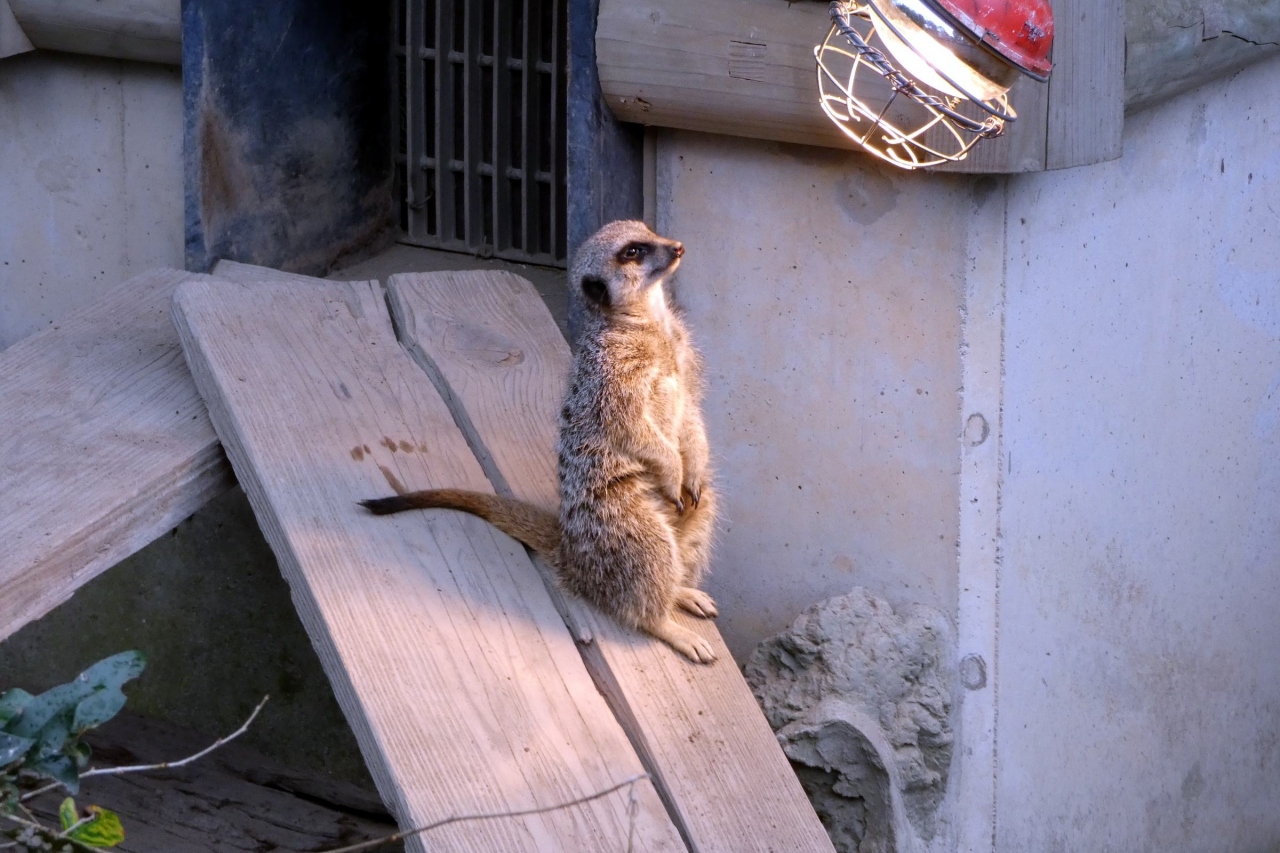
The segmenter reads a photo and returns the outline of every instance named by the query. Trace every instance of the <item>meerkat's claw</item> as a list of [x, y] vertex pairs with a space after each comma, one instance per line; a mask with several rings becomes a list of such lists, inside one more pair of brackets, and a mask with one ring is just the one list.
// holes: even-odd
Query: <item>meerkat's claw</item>
[[680, 608], [693, 615], [703, 618], [713, 618], [718, 616], [718, 609], [712, 597], [703, 591], [693, 587], [677, 587], [675, 595], [675, 602]]
[[695, 632], [680, 625], [669, 618], [666, 622], [651, 632], [654, 636], [670, 645], [673, 649], [695, 663], [708, 664], [716, 661], [716, 655], [709, 642]]

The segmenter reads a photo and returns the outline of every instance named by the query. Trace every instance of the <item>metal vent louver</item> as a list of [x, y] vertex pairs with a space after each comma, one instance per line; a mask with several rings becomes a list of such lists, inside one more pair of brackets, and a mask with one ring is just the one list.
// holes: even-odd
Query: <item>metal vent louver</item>
[[396, 33], [398, 99], [401, 103], [397, 176], [401, 194], [400, 224], [406, 243], [545, 265], [564, 266], [566, 254], [565, 123], [566, 0], [397, 0]]

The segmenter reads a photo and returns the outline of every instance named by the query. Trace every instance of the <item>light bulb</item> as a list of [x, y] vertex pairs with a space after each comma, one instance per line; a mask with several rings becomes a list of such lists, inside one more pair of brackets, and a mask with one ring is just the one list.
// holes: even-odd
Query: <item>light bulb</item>
[[1018, 73], [1017, 69], [991, 56], [920, 0], [871, 0], [870, 7], [880, 20], [875, 29], [887, 49], [909, 75], [919, 83], [951, 96], [989, 102], [1007, 93]]

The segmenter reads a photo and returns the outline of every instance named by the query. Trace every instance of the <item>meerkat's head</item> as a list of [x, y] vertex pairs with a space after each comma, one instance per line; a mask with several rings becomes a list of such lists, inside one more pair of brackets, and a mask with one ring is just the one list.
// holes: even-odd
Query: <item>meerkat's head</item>
[[586, 304], [599, 310], [622, 311], [648, 303], [652, 288], [659, 286], [676, 270], [684, 253], [682, 243], [656, 235], [641, 221], [616, 221], [606, 225], [581, 245], [576, 254], [570, 272], [569, 282]]

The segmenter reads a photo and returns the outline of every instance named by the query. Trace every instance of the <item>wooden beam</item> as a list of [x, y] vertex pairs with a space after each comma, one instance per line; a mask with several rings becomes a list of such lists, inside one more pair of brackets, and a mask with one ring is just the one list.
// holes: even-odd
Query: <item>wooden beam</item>
[[1049, 82], [1049, 105], [1046, 141], [1046, 169], [1057, 169], [1117, 159], [1122, 155], [1122, 133], [1124, 116], [1125, 16], [1124, 0], [1054, 0], [1055, 30], [1053, 55], [1055, 66]]
[[134, 278], [108, 293], [104, 298], [45, 331], [19, 341], [0, 353], [0, 543], [0, 640], [52, 609], [87, 581], [165, 533], [235, 482], [183, 358], [169, 315], [169, 301], [178, 283], [201, 277], [173, 270], [159, 270]]
[[35, 50], [34, 46], [14, 16], [8, 0], [0, 0], [0, 58], [3, 58]]
[[[606, 102], [622, 120], [643, 124], [847, 149], [858, 147], [832, 124], [818, 105], [814, 49], [831, 25], [825, 4], [776, 0], [601, 0], [596, 44], [600, 79]], [[1055, 5], [1063, 40], [1055, 48], [1054, 83], [1049, 88], [1030, 80], [1018, 81], [1012, 97], [1019, 116], [1001, 139], [979, 143], [969, 160], [937, 170], [968, 172], [1021, 172], [1096, 162], [1118, 157], [1123, 116], [1123, 0], [1063, 0]]]
[[[406, 829], [456, 815], [520, 810], [551, 805], [592, 794], [641, 773], [641, 764], [586, 672], [572, 642], [522, 547], [478, 519], [456, 513], [379, 518], [362, 511], [355, 502], [408, 484], [485, 489], [488, 482], [435, 388], [397, 343], [381, 290], [374, 282], [291, 282], [195, 282], [178, 290], [173, 313], [194, 376], [292, 594], [384, 800]], [[625, 850], [631, 825], [627, 792], [621, 792], [573, 808], [517, 817], [454, 824], [406, 845], [409, 851]], [[674, 851], [684, 849], [650, 782], [642, 780], [636, 786], [636, 849]]]
[[[713, 622], [678, 616], [681, 623], [703, 635], [715, 648], [720, 659], [711, 666], [694, 666], [659, 642], [625, 629], [577, 600], [565, 597], [562, 605], [579, 634], [592, 640], [580, 646], [590, 671], [646, 764], [691, 849], [704, 853], [746, 853], [772, 851], [832, 851], [831, 843]], [[532, 285], [513, 274], [493, 272], [396, 274], [388, 285], [392, 310], [404, 341], [432, 376], [498, 491], [544, 506], [558, 505], [555, 452], [556, 421], [570, 362], [569, 350]], [[405, 482], [411, 489], [425, 485], [415, 480]]]
[[176, 65], [180, 65], [182, 58], [180, 0], [96, 0], [90, 3], [79, 0], [7, 0], [17, 21], [36, 48]]

